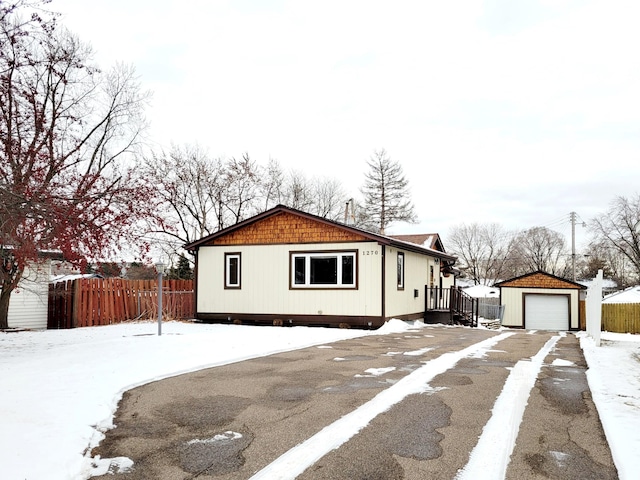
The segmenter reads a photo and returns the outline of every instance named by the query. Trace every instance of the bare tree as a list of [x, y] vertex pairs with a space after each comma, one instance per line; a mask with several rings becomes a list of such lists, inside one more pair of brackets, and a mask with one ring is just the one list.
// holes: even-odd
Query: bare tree
[[296, 209], [304, 211], [310, 211], [314, 203], [314, 198], [312, 192], [311, 184], [309, 180], [301, 171], [295, 170], [291, 170], [286, 177], [282, 194], [283, 204]]
[[148, 182], [155, 187], [157, 196], [161, 199], [164, 224], [154, 233], [163, 233], [168, 246], [166, 253], [177, 252], [180, 246], [216, 231], [218, 227], [218, 210], [215, 200], [218, 192], [222, 187], [218, 180], [222, 169], [219, 160], [213, 159], [200, 147], [187, 145], [183, 147], [173, 146], [169, 152], [152, 153], [142, 159], [144, 175]]
[[255, 161], [251, 160], [249, 154], [245, 152], [239, 161], [233, 157], [226, 162], [224, 166], [225, 202], [225, 206], [230, 216], [230, 224], [235, 224], [256, 213], [259, 211], [258, 202], [258, 198], [260, 193], [261, 171]]
[[505, 279], [508, 275], [507, 264], [511, 253], [513, 233], [507, 231], [500, 225], [495, 223], [487, 224], [479, 224], [475, 223], [470, 225], [464, 224], [452, 228], [447, 241], [450, 251], [457, 256], [460, 267], [475, 284], [493, 285], [496, 281]]
[[262, 210], [265, 211], [279, 204], [283, 204], [284, 192], [285, 176], [282, 168], [279, 162], [275, 159], [269, 159], [266, 169], [263, 173], [263, 179], [260, 185], [261, 197], [263, 201], [262, 205]]
[[9, 300], [28, 262], [39, 262], [41, 250], [59, 250], [69, 262], [85, 264], [88, 258], [107, 255], [126, 243], [130, 247], [138, 243], [136, 226], [141, 217], [153, 218], [153, 197], [134, 171], [120, 161], [134, 148], [145, 125], [143, 114], [147, 94], [141, 91], [132, 68], [123, 65], [105, 73], [92, 63], [92, 50], [67, 31], [57, 27], [54, 15], [42, 10], [45, 2], [16, 0], [12, 2], [0, 2], [0, 256], [1, 263], [0, 328], [6, 328]]
[[616, 198], [611, 204], [607, 212], [594, 219], [590, 225], [590, 229], [596, 241], [618, 253], [627, 261], [631, 269], [629, 273], [630, 280], [635, 282], [640, 281], [640, 193], [631, 198], [621, 196]]
[[310, 213], [332, 220], [338, 220], [343, 217], [346, 195], [340, 181], [334, 178], [320, 177], [313, 180], [312, 188], [313, 196], [315, 200]]
[[628, 264], [628, 260], [618, 252], [612, 249], [604, 243], [592, 241], [587, 247], [585, 255], [580, 255], [577, 260], [578, 277], [582, 279], [590, 279], [595, 277], [599, 270], [603, 270], [605, 278], [613, 279], [619, 285], [624, 285], [626, 281], [625, 276], [625, 271], [629, 271]]
[[569, 266], [566, 261], [568, 254], [565, 238], [559, 233], [545, 227], [533, 227], [516, 235], [512, 249], [510, 266], [514, 276], [540, 270], [557, 276], [566, 276]]
[[408, 182], [403, 173], [401, 165], [396, 161], [391, 160], [386, 151], [382, 149], [375, 152], [367, 162], [369, 169], [365, 174], [365, 182], [361, 190], [364, 198], [365, 209], [376, 225], [379, 233], [384, 234], [387, 227], [395, 222], [415, 222], [416, 218], [408, 187]]

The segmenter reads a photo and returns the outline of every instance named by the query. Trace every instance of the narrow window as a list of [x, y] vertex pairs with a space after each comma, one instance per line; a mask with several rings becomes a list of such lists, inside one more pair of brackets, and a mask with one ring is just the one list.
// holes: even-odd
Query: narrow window
[[241, 288], [241, 253], [225, 253], [225, 287], [230, 289], [237, 288], [237, 289]]
[[306, 282], [306, 262], [304, 257], [294, 257], [294, 283], [297, 285], [304, 285]]
[[354, 256], [350, 255], [343, 255], [342, 258], [342, 267], [341, 271], [342, 275], [342, 285], [354, 285]]
[[397, 257], [397, 287], [400, 291], [404, 289], [404, 252], [398, 252]]

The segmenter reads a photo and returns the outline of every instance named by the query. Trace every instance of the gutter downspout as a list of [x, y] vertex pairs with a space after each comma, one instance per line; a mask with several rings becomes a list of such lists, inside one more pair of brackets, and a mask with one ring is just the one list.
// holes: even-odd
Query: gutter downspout
[[196, 248], [194, 252], [194, 260], [195, 262], [193, 276], [193, 315], [196, 320], [197, 318], [197, 310], [198, 288], [198, 269], [199, 263], [198, 258], [199, 248]]
[[386, 290], [385, 286], [386, 282], [386, 270], [385, 266], [386, 262], [385, 263], [386, 252], [385, 245], [382, 245], [382, 253], [381, 257], [382, 264], [381, 287], [381, 315], [382, 323], [386, 322], [386, 298], [385, 296]]

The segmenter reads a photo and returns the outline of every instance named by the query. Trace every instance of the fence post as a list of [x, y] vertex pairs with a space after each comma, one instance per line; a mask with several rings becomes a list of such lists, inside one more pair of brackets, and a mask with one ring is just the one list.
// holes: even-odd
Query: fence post
[[587, 334], [593, 338], [596, 346], [600, 346], [602, 306], [602, 290], [603, 270], [600, 269], [588, 288], [586, 302], [586, 322]]

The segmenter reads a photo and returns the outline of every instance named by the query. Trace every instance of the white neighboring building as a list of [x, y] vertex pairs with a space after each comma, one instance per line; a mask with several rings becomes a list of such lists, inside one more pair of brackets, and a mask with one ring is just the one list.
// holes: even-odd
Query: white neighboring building
[[640, 286], [633, 286], [621, 291], [616, 292], [608, 295], [603, 298], [602, 303], [640, 303]]
[[17, 287], [11, 294], [8, 312], [8, 328], [47, 329], [48, 305], [48, 295], [51, 266], [51, 259], [46, 258], [41, 261], [38, 265], [32, 264], [26, 267], [21, 280]]
[[477, 298], [500, 298], [500, 289], [497, 287], [492, 287], [484, 285], [474, 285], [467, 287], [463, 287], [463, 292], [472, 297]]

